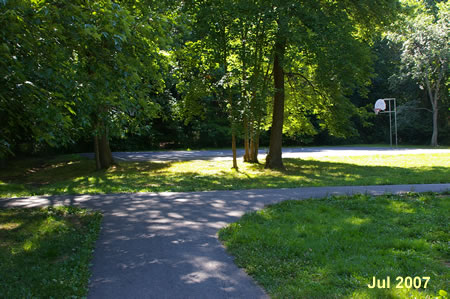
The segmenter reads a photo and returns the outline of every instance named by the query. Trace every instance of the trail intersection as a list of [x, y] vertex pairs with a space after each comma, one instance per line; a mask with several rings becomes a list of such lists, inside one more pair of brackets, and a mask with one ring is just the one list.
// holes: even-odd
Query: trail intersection
[[0, 207], [29, 207], [59, 205], [76, 205], [101, 210], [104, 214], [102, 229], [95, 251], [88, 297], [93, 298], [263, 298], [267, 297], [263, 290], [243, 271], [236, 266], [217, 238], [217, 231], [224, 226], [239, 219], [245, 212], [260, 209], [269, 204], [292, 199], [318, 198], [334, 195], [346, 195], [358, 193], [366, 193], [376, 195], [387, 193], [425, 192], [430, 191], [441, 192], [450, 190], [450, 184], [430, 184], [426, 185], [355, 186], [349, 187], [318, 187], [287, 189], [271, 189], [172, 193], [168, 192], [156, 193], [42, 196], [24, 198], [0, 199]]

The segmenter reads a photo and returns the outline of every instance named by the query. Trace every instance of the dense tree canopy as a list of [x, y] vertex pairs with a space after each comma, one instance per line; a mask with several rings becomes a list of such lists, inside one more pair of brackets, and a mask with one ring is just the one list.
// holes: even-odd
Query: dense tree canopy
[[108, 135], [120, 135], [134, 129], [156, 114], [157, 108], [150, 98], [150, 92], [162, 91], [163, 85], [160, 68], [163, 64], [164, 56], [160, 54], [159, 40], [162, 35], [161, 24], [153, 21], [149, 16], [153, 11], [146, 6], [139, 7], [123, 5], [110, 1], [95, 1], [91, 2], [79, 1], [63, 4], [56, 1], [17, 1], [4, 1], [1, 14], [2, 32], [2, 57], [6, 63], [2, 68], [1, 81], [6, 88], [1, 95], [2, 112], [6, 121], [3, 145], [20, 142], [23, 135], [30, 136], [35, 143], [43, 141], [53, 145], [60, 145], [70, 142], [78, 134], [86, 134], [94, 136], [96, 159], [98, 168], [106, 168], [111, 165], [112, 159], [108, 142]]
[[[418, 103], [428, 95], [430, 107], [422, 107], [434, 111], [433, 144], [437, 144], [437, 128], [441, 127], [440, 136], [447, 137], [448, 77], [448, 1], [422, 1], [419, 9], [404, 9], [405, 22], [396, 24], [397, 44], [384, 43], [381, 38], [387, 26], [400, 18], [398, 0], [355, 1], [215, 0], [171, 2], [98, 0], [63, 3], [58, 1], [4, 0], [0, 2], [0, 158], [19, 153], [33, 153], [55, 148], [96, 152], [96, 168], [107, 168], [113, 163], [110, 148], [125, 150], [156, 148], [166, 146], [193, 147], [243, 145], [245, 149], [244, 162], [258, 162], [257, 154], [260, 143], [270, 146], [266, 166], [272, 168], [282, 168], [281, 151], [283, 137], [289, 144], [342, 142], [343, 138], [350, 137], [357, 142], [380, 142], [384, 134], [373, 134], [371, 125], [384, 126], [369, 112], [375, 100], [382, 94], [395, 94], [402, 105], [412, 98]], [[385, 82], [395, 73], [409, 74], [409, 80], [390, 86]], [[233, 167], [237, 168], [237, 158], [235, 153]], [[414, 88], [414, 81], [424, 88]], [[412, 88], [399, 88], [406, 83]]]

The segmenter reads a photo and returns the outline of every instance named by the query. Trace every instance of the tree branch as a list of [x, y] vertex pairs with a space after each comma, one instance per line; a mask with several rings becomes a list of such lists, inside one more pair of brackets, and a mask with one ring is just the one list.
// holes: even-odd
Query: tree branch
[[306, 81], [308, 85], [310, 85], [315, 93], [323, 97], [324, 98], [328, 98], [320, 92], [316, 87], [307, 77], [300, 73], [294, 73], [290, 72], [285, 74], [288, 76], [288, 80], [290, 76], [298, 76], [302, 78]]
[[404, 107], [401, 109], [416, 110], [425, 110], [431, 113], [433, 112], [433, 111], [427, 108], [418, 108], [408, 107]]

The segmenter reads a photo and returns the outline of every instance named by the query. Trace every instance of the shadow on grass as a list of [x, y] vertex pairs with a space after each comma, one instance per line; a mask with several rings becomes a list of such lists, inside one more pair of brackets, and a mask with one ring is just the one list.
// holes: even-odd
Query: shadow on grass
[[[404, 199], [397, 196], [391, 197], [372, 198], [367, 196], [357, 196], [353, 198], [298, 201], [289, 201], [270, 206], [263, 211], [247, 214], [236, 224], [231, 225], [221, 231], [220, 236], [225, 242], [230, 253], [234, 254], [237, 264], [241, 266], [261, 284], [273, 296], [283, 298], [407, 298], [407, 289], [396, 289], [396, 277], [431, 277], [427, 290], [423, 288], [424, 280], [420, 291], [410, 290], [414, 295], [435, 294], [441, 289], [445, 289], [449, 271], [444, 261], [448, 260], [447, 242], [449, 237], [448, 216], [445, 211], [448, 211], [450, 198], [436, 198], [432, 196]], [[366, 286], [371, 283], [374, 275], [378, 279], [385, 279], [388, 275], [391, 280], [391, 289], [370, 289]]]
[[61, 297], [86, 296], [89, 273], [88, 265], [90, 258], [92, 246], [97, 234], [99, 227], [100, 219], [98, 214], [84, 213], [78, 214], [78, 210], [71, 208], [65, 208], [67, 214], [63, 214], [61, 209], [44, 210], [38, 209], [8, 209], [0, 210], [0, 280], [0, 298], [15, 298], [41, 296], [48, 297], [56, 296]]
[[105, 171], [95, 171], [94, 165], [91, 160], [77, 159], [50, 164], [37, 171], [9, 179], [3, 176], [4, 183], [0, 185], [0, 196], [36, 194], [57, 194], [143, 192], [225, 190], [274, 188], [288, 188], [312, 186], [367, 185], [413, 184], [430, 183], [447, 183], [450, 176], [449, 168], [436, 166], [412, 168], [404, 167], [374, 166], [363, 166], [354, 164], [295, 159], [284, 159], [286, 170], [282, 171], [265, 170], [263, 164], [248, 164], [237, 171], [231, 170], [228, 164], [222, 163], [217, 163], [217, 170], [207, 172], [203, 168], [212, 166], [204, 164], [191, 164], [187, 161], [185, 166], [179, 162], [156, 163], [152, 162], [123, 162]]
[[[226, 240], [234, 243], [236, 260], [242, 265], [245, 257], [249, 259], [247, 271], [260, 275], [261, 283], [273, 294], [279, 287], [284, 293], [277, 297], [290, 298], [336, 298], [358, 292], [362, 295], [354, 298], [377, 298], [371, 293], [367, 296], [365, 286], [374, 275], [380, 278], [388, 273], [394, 277], [399, 272], [405, 276], [429, 276], [442, 273], [442, 260], [448, 260], [447, 249], [448, 231], [448, 201], [430, 199], [403, 201], [395, 197], [362, 197], [291, 202], [271, 206], [258, 214], [249, 214], [240, 221], [241, 226], [232, 224]], [[203, 290], [215, 283], [214, 292], [224, 291], [231, 297], [242, 297], [241, 291], [246, 289], [238, 283], [247, 279], [231, 265], [229, 257], [222, 253], [223, 248], [216, 240], [217, 230], [227, 224], [238, 220], [245, 211], [260, 209], [266, 204], [293, 197], [273, 190], [257, 191], [245, 191], [216, 193], [126, 194], [79, 196], [78, 203], [104, 211], [103, 239], [99, 246], [93, 263], [98, 271], [94, 278], [91, 296], [95, 297], [96, 291], [111, 290], [118, 296], [126, 297], [130, 290], [144, 285], [149, 291], [148, 296], [159, 296], [176, 297], [184, 288]], [[63, 196], [45, 199], [48, 204], [64, 203], [77, 196]], [[430, 293], [447, 280], [432, 276], [433, 287], [429, 286]], [[176, 271], [173, 280], [159, 281], [160, 273]], [[127, 283], [128, 288], [116, 283], [121, 279], [120, 275], [138, 278]], [[379, 290], [378, 298], [391, 298], [390, 290]], [[295, 290], [300, 291], [303, 296], [295, 296]], [[217, 185], [223, 182], [219, 176]], [[417, 257], [421, 257], [419, 266]]]

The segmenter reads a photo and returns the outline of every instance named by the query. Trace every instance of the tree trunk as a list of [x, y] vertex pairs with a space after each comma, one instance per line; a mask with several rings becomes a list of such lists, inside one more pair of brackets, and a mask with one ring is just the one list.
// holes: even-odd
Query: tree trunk
[[254, 130], [256, 131], [252, 136], [251, 141], [251, 145], [250, 158], [249, 162], [252, 163], [259, 163], [258, 158], [259, 139], [259, 129]]
[[436, 104], [433, 108], [433, 131], [431, 141], [431, 146], [437, 147], [438, 145], [438, 111], [437, 102]]
[[96, 134], [94, 137], [94, 150], [96, 166], [96, 169], [99, 170], [101, 169], [100, 157], [99, 150], [99, 144], [98, 137]]
[[232, 130], [232, 144], [233, 162], [233, 167], [231, 168], [238, 170], [237, 160], [236, 143], [236, 138], [234, 128]]
[[112, 153], [110, 147], [108, 137], [106, 133], [100, 137], [99, 147], [100, 161], [102, 169], [107, 169], [112, 166], [114, 162], [112, 157]]
[[270, 138], [269, 152], [266, 158], [265, 168], [276, 169], [285, 169], [282, 160], [282, 135], [284, 116], [284, 102], [285, 98], [284, 89], [284, 82], [283, 61], [285, 50], [285, 42], [278, 37], [274, 46], [274, 62], [273, 67], [274, 85], [275, 91], [274, 95], [273, 112], [272, 124]]
[[425, 81], [427, 87], [428, 95], [430, 102], [432, 106], [433, 120], [433, 131], [430, 145], [436, 147], [438, 146], [438, 108], [439, 90], [439, 86], [441, 78], [440, 77], [438, 81], [436, 84], [436, 88], [433, 96], [433, 91], [432, 86], [428, 80]]
[[245, 151], [244, 156], [243, 158], [244, 162], [249, 162], [250, 158], [249, 147], [249, 129], [248, 120], [246, 116], [244, 119], [244, 145]]
[[[112, 166], [114, 162], [111, 151], [108, 138], [108, 130], [105, 128], [103, 128], [101, 135], [96, 135], [94, 138], [95, 157], [96, 165], [97, 170], [103, 169], [107, 169]], [[97, 134], [99, 134], [98, 131]]]
[[253, 125], [252, 123], [251, 128], [249, 134], [250, 135], [249, 140], [249, 157], [248, 162], [253, 162], [254, 160], [254, 146], [255, 148], [254, 139], [254, 130]]

